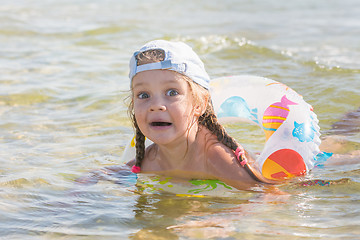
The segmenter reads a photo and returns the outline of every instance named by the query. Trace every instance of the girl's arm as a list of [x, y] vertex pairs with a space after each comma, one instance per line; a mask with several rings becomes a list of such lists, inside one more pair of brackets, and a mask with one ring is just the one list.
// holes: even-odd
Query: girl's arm
[[99, 180], [112, 181], [121, 184], [132, 174], [131, 169], [131, 163], [134, 161], [131, 161], [124, 165], [118, 165], [105, 167], [98, 170], [95, 170], [90, 172], [84, 176], [80, 177], [74, 181], [78, 183], [87, 185], [91, 185], [96, 184]]

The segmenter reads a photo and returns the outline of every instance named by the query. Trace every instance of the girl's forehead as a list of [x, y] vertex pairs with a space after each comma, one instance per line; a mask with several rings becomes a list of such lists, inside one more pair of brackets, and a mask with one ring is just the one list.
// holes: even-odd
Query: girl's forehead
[[182, 84], [186, 83], [186, 80], [184, 76], [176, 72], [169, 70], [148, 70], [150, 71], [146, 71], [138, 73], [133, 79], [132, 83], [132, 87], [135, 87], [139, 85], [156, 84], [175, 83]]

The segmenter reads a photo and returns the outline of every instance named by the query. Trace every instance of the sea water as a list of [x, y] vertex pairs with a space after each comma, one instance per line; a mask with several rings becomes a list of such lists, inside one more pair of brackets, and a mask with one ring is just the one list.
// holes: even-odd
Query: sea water
[[[360, 149], [359, 123], [357, 118], [350, 119], [353, 125], [350, 132], [339, 135], [333, 125], [360, 107], [360, 3], [355, 0], [284, 1], [234, 0], [185, 1], [65, 0], [0, 0], [0, 239], [273, 239], [354, 239], [360, 237], [360, 164], [317, 167], [301, 181], [318, 179], [338, 183], [332, 185], [320, 184], [313, 186], [293, 182], [272, 188], [268, 187], [239, 191], [228, 197], [188, 197], [160, 191], [147, 191], [134, 184], [120, 185], [113, 181], [101, 181], [93, 186], [76, 184], [75, 179], [94, 169], [120, 164], [121, 155], [133, 132], [127, 113], [126, 98], [129, 94], [128, 61], [133, 51], [148, 41], [156, 39], [181, 40], [192, 46], [204, 62], [210, 77], [246, 74], [268, 77], [286, 84], [302, 95], [313, 107], [318, 116], [323, 136], [334, 137], [337, 143], [334, 153], [348, 154]], [[252, 126], [226, 125], [227, 129], [239, 142], [256, 151], [262, 150], [263, 134]]]

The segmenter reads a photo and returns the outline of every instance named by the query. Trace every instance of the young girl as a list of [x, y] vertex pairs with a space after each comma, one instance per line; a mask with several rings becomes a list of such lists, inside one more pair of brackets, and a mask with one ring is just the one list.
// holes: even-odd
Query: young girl
[[[238, 189], [246, 189], [258, 183], [277, 183], [277, 181], [267, 179], [256, 169], [251, 166], [255, 159], [247, 152], [231, 137], [219, 123], [214, 112], [209, 91], [209, 77], [205, 70], [204, 65], [197, 55], [190, 47], [183, 43], [158, 40], [145, 44], [139, 51], [135, 52], [130, 61], [131, 99], [129, 110], [136, 132], [136, 158], [127, 163], [127, 167], [121, 166], [107, 167], [100, 170], [91, 172], [91, 176], [80, 178], [76, 182], [89, 184], [95, 183], [100, 179], [117, 181], [116, 177], [126, 177], [129, 173], [129, 168], [135, 173], [153, 173], [166, 176], [187, 179], [215, 179], [220, 180]], [[336, 164], [340, 162], [359, 163], [359, 151], [347, 155], [335, 155], [327, 161], [327, 164]], [[328, 151], [334, 150], [334, 138], [328, 138], [321, 147]], [[154, 143], [145, 150], [145, 137]]]
[[[260, 182], [272, 183], [272, 181], [265, 178], [255, 169], [250, 165], [254, 159], [231, 137], [227, 134], [225, 130], [219, 123], [214, 112], [209, 91], [209, 77], [205, 70], [204, 65], [195, 52], [186, 44], [179, 42], [170, 42], [162, 40], [156, 40], [148, 43], [132, 56], [130, 63], [131, 101], [129, 109], [136, 132], [136, 158], [128, 163], [134, 173], [152, 173], [181, 178], [192, 179], [217, 179], [237, 188], [244, 188]], [[145, 150], [145, 137], [154, 143]]]

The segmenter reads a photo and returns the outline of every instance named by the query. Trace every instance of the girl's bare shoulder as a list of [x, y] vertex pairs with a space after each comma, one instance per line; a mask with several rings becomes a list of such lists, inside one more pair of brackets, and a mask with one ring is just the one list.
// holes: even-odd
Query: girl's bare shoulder
[[233, 151], [228, 148], [224, 145], [220, 143], [215, 143], [209, 148], [207, 158], [207, 171], [214, 176], [220, 180], [228, 184], [237, 188], [242, 189], [251, 185], [257, 183], [240, 164], [239, 164]]
[[207, 160], [208, 164], [217, 164], [220, 162], [232, 162], [235, 156], [232, 150], [220, 142], [218, 141], [217, 137], [213, 134], [206, 128], [201, 128], [198, 134], [197, 138], [199, 149], [202, 149], [203, 153]]
[[236, 161], [236, 159], [233, 151], [232, 151], [227, 147], [223, 144], [219, 142], [212, 142], [207, 148], [207, 152], [206, 156], [207, 160], [207, 164], [210, 170], [218, 172], [223, 169], [234, 168], [238, 168], [239, 166]]
[[242, 166], [239, 164], [233, 151], [222, 143], [218, 141], [216, 136], [212, 135], [207, 137], [207, 141], [205, 145], [206, 159], [206, 169], [208, 173], [225, 182], [233, 186], [241, 187], [245, 184], [251, 183], [255, 182]]

